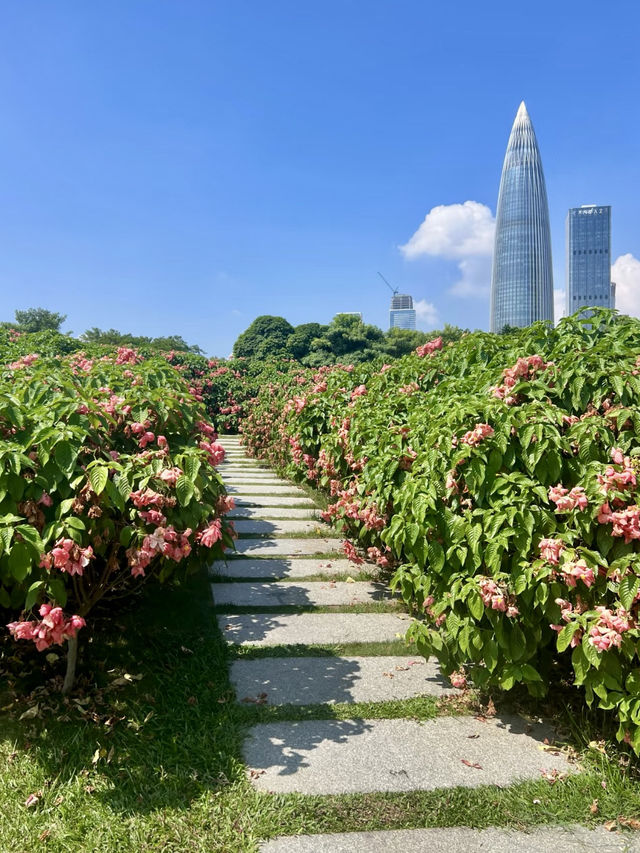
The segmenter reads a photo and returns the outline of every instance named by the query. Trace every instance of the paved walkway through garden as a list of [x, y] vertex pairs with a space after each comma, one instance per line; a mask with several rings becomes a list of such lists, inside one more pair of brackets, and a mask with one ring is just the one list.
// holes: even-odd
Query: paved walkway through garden
[[[232, 663], [231, 676], [238, 702], [291, 707], [292, 720], [254, 724], [246, 736], [244, 755], [252, 784], [262, 792], [325, 794], [397, 792], [491, 785], [505, 786], [523, 780], [540, 778], [541, 773], [567, 773], [576, 770], [560, 751], [547, 747], [553, 733], [541, 723], [530, 723], [519, 717], [479, 717], [442, 713], [432, 719], [385, 718], [383, 705], [376, 714], [357, 703], [384, 703], [424, 696], [445, 697], [456, 693], [440, 675], [436, 664], [412, 655], [403, 638], [411, 620], [378, 579], [376, 566], [365, 566], [365, 573], [342, 557], [340, 537], [320, 521], [313, 501], [303, 491], [246, 456], [237, 437], [222, 437], [227, 456], [220, 469], [229, 492], [236, 497], [236, 508], [231, 514], [238, 532], [237, 553], [212, 567], [212, 588], [220, 630], [230, 644], [245, 647], [249, 653]], [[269, 853], [336, 851], [429, 850], [631, 850], [618, 839], [581, 830], [573, 835], [559, 829], [533, 834], [459, 828], [302, 837], [277, 839], [263, 845]], [[316, 706], [318, 718], [296, 719], [295, 706]], [[327, 719], [327, 706], [335, 706], [335, 718]], [[353, 716], [343, 708], [354, 705]]]

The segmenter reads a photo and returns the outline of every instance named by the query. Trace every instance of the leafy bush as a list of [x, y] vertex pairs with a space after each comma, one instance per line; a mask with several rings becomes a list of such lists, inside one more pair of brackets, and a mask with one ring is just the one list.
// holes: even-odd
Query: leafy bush
[[[214, 466], [225, 456], [201, 403], [194, 398], [180, 374], [162, 358], [143, 360], [134, 350], [123, 348], [96, 360], [77, 354], [60, 358], [44, 358], [30, 353], [3, 367], [0, 380], [0, 608], [23, 612], [23, 618], [9, 625], [15, 637], [33, 640], [39, 649], [74, 637], [93, 607], [103, 596], [127, 595], [153, 575], [163, 582], [174, 576], [180, 564], [189, 565], [189, 554], [211, 548], [215, 557], [232, 544], [230, 532], [221, 517], [230, 504]], [[41, 619], [34, 621], [30, 615], [38, 605]]]
[[[453, 683], [511, 688], [522, 682], [534, 696], [544, 695], [554, 670], [567, 671], [589, 700], [618, 715], [618, 735], [640, 753], [640, 629], [637, 623], [640, 597], [640, 515], [638, 479], [640, 468], [640, 322], [602, 310], [587, 319], [565, 318], [556, 329], [540, 324], [507, 335], [471, 334], [445, 347], [438, 339], [390, 365], [374, 364], [309, 372], [280, 389], [266, 388], [242, 427], [249, 449], [326, 491], [335, 499], [327, 512], [382, 565], [394, 566], [392, 582], [418, 616], [409, 633], [424, 655], [435, 654]], [[361, 559], [352, 546], [346, 546], [353, 559]]]

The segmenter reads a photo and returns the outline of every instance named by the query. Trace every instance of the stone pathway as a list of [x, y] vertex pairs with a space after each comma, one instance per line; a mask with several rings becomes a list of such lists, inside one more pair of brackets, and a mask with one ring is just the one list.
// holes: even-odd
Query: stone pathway
[[[243, 657], [232, 664], [230, 676], [236, 691], [236, 701], [281, 706], [307, 706], [383, 702], [426, 696], [443, 697], [457, 693], [440, 675], [436, 663], [411, 656], [408, 646], [399, 654], [386, 653], [381, 644], [390, 643], [395, 653], [411, 621], [377, 578], [376, 566], [357, 567], [343, 558], [342, 540], [308, 514], [316, 509], [303, 489], [284, 481], [244, 455], [237, 436], [220, 439], [228, 454], [220, 471], [236, 501], [237, 552], [211, 566], [218, 623], [228, 643], [250, 649], [274, 648], [273, 657]], [[504, 786], [548, 773], [575, 771], [562, 753], [545, 745], [554, 734], [547, 727], [515, 717], [440, 716], [423, 722], [412, 719], [380, 719], [380, 711], [375, 718], [309, 719], [255, 724], [248, 733], [243, 751], [252, 783], [259, 791], [324, 795], [367, 792], [402, 792], [488, 785]], [[328, 835], [276, 839], [263, 845], [265, 853], [302, 851], [465, 850], [623, 850], [610, 837], [577, 828], [573, 836], [551, 827], [528, 834], [496, 829], [482, 831], [460, 828]], [[357, 654], [342, 654], [339, 647], [357, 643]], [[277, 647], [294, 647], [286, 654], [279, 654]]]

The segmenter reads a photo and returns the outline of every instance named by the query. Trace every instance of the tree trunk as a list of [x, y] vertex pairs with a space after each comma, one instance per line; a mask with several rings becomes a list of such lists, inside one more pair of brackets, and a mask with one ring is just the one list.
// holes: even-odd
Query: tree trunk
[[66, 695], [69, 693], [74, 683], [77, 659], [78, 645], [78, 639], [77, 634], [67, 640], [67, 666], [62, 690], [62, 694]]

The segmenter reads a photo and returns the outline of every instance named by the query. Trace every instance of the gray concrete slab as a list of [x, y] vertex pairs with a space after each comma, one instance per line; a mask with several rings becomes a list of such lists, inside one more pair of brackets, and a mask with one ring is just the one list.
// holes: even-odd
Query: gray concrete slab
[[421, 696], [444, 696], [458, 693], [441, 674], [436, 661], [397, 656], [372, 656], [368, 657], [310, 657], [268, 658], [235, 661], [232, 665], [230, 675], [238, 701], [263, 696], [265, 704], [276, 705], [291, 704], [300, 706], [318, 704], [377, 702], [406, 699]]
[[390, 642], [403, 638], [411, 622], [411, 618], [403, 614], [372, 613], [364, 614], [339, 613], [335, 614], [313, 613], [294, 614], [222, 614], [217, 617], [218, 625], [228, 643], [239, 645], [271, 646], [276, 645], [337, 645], [360, 642]]
[[234, 527], [239, 536], [246, 534], [270, 536], [275, 535], [295, 533], [315, 533], [321, 537], [329, 535], [331, 531], [330, 527], [318, 520], [287, 519], [270, 520], [260, 519], [241, 519], [234, 521]]
[[591, 830], [581, 826], [543, 826], [525, 832], [493, 827], [481, 830], [463, 827], [327, 834], [283, 837], [262, 843], [260, 853], [388, 853], [393, 850], [402, 853], [595, 853], [637, 853], [640, 849], [640, 839], [628, 832], [611, 833], [601, 827]]
[[305, 492], [298, 487], [290, 485], [278, 485], [265, 483], [252, 485], [248, 484], [228, 485], [227, 490], [228, 494], [255, 495], [294, 495], [305, 496]]
[[394, 600], [386, 585], [381, 583], [333, 581], [328, 580], [305, 582], [252, 582], [216, 583], [211, 585], [213, 597], [216, 605], [231, 605], [241, 607], [316, 606], [347, 606], [359, 604], [367, 604]]
[[279, 477], [269, 472], [251, 470], [240, 472], [233, 472], [221, 471], [224, 481], [234, 484], [237, 482], [249, 482], [261, 484], [264, 482], [269, 483], [291, 485], [291, 481]]
[[401, 719], [381, 720], [312, 720], [253, 725], [244, 744], [244, 755], [255, 788], [281, 793], [332, 794], [367, 792], [395, 792], [489, 785], [505, 786], [527, 779], [539, 779], [543, 771], [570, 772], [572, 767], [564, 756], [544, 749], [543, 739], [552, 733], [540, 724], [529, 724], [519, 717], [488, 718], [484, 723], [473, 717], [439, 717], [425, 722]]
[[297, 539], [293, 538], [257, 539], [236, 539], [236, 553], [254, 556], [284, 556], [309, 555], [331, 553], [340, 553], [343, 539], [325, 537], [319, 538]]
[[[260, 559], [236, 558], [225, 561], [215, 561], [210, 568], [210, 575], [234, 578], [266, 579], [301, 578], [322, 575], [330, 576], [354, 573], [356, 569], [351, 562], [345, 559], [323, 560], [304, 558], [264, 558]], [[369, 569], [373, 577], [378, 575], [377, 567], [365, 565], [358, 569]]]
[[312, 507], [305, 508], [291, 507], [259, 507], [239, 506], [226, 515], [226, 518], [231, 519], [314, 519], [320, 520], [320, 510]]
[[316, 507], [314, 501], [303, 493], [294, 495], [256, 495], [234, 494], [236, 506], [270, 507], [275, 506], [307, 506]]

